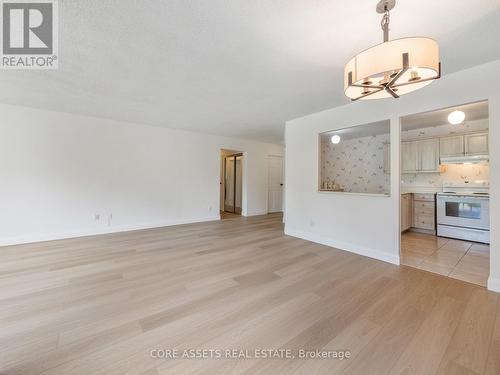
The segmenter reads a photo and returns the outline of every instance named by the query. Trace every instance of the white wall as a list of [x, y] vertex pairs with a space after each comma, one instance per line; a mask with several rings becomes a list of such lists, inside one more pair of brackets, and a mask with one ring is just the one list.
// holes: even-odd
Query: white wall
[[[243, 197], [244, 215], [267, 214], [267, 155], [283, 153], [282, 146], [102, 119], [0, 104], [0, 245], [13, 244], [83, 235], [218, 219], [220, 192], [220, 148], [242, 150], [245, 154], [243, 181], [246, 186]], [[101, 214], [101, 219], [96, 222], [94, 214]]]
[[[500, 291], [500, 60], [445, 76], [426, 88], [396, 100], [360, 101], [286, 122], [286, 181], [287, 189], [286, 200], [287, 212], [285, 229], [288, 234], [337, 247], [394, 263], [399, 263], [399, 201], [400, 197], [399, 168], [399, 145], [400, 131], [399, 120], [401, 116], [488, 99], [490, 119], [490, 141], [491, 245], [489, 288]], [[318, 133], [381, 120], [391, 119], [391, 197], [348, 195], [341, 193], [317, 193], [318, 169]]]

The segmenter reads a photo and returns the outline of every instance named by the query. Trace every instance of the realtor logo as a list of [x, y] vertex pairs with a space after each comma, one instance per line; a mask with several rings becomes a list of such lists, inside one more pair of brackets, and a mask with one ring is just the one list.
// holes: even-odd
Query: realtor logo
[[2, 39], [1, 54], [1, 68], [6, 69], [58, 69], [58, 48], [57, 5], [56, 0], [1, 0]]

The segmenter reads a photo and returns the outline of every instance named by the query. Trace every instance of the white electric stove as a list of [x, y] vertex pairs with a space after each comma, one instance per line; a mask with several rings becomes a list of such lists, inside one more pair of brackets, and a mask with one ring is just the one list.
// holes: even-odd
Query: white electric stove
[[437, 234], [440, 236], [485, 243], [490, 243], [490, 225], [489, 202], [489, 183], [486, 181], [479, 182], [449, 183], [443, 183], [443, 192], [437, 194]]

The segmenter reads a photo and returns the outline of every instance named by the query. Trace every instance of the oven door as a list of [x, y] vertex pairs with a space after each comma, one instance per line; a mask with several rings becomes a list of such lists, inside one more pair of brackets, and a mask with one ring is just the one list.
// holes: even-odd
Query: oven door
[[439, 195], [437, 201], [437, 218], [438, 224], [477, 229], [489, 230], [489, 199], [482, 197], [458, 196], [443, 196]]

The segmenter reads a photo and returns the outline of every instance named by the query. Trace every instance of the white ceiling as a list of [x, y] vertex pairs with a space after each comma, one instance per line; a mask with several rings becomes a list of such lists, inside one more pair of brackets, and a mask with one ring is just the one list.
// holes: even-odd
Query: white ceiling
[[[338, 0], [155, 0], [60, 0], [60, 67], [58, 71], [0, 71], [0, 102], [78, 113], [141, 123], [277, 142], [282, 141], [285, 120], [347, 103], [343, 95], [343, 65], [355, 53], [381, 41], [380, 18], [374, 11], [377, 0], [342, 1]], [[391, 38], [420, 35], [435, 37], [441, 45], [441, 56], [444, 74], [500, 58], [500, 0], [459, 1], [455, 0], [407, 0], [399, 2], [391, 17]]]
[[481, 102], [471, 103], [463, 105], [458, 105], [454, 107], [446, 108], [433, 111], [403, 117], [401, 122], [403, 131], [406, 131], [442, 125], [448, 125], [448, 115], [455, 110], [463, 111], [465, 114], [465, 122], [486, 119], [489, 117], [488, 104], [487, 100]]

